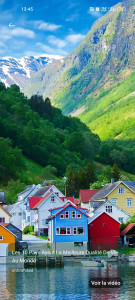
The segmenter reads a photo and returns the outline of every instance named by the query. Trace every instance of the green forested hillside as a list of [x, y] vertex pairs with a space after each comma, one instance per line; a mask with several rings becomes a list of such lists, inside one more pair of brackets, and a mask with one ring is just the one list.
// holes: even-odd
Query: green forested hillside
[[[0, 157], [1, 170], [0, 175], [2, 179], [17, 178], [22, 169], [28, 168], [22, 156], [22, 154], [45, 168], [49, 166], [51, 172], [58, 176], [62, 176], [65, 174], [67, 167], [71, 164], [79, 168], [80, 166], [84, 167], [88, 161], [93, 161], [98, 151], [100, 143], [100, 139], [88, 129], [86, 125], [82, 123], [79, 119], [63, 116], [60, 110], [51, 106], [50, 101], [48, 98], [44, 101], [41, 96], [33, 96], [28, 100], [19, 90], [19, 86], [13, 85], [9, 88], [5, 88], [4, 84], [0, 83], [0, 137], [1, 135], [0, 146], [1, 150]], [[44, 172], [44, 177], [46, 176]]]
[[114, 88], [104, 93], [101, 91], [99, 94], [99, 96], [92, 99], [89, 97], [87, 100], [87, 110], [80, 115], [80, 119], [88, 125], [91, 130], [99, 135], [102, 140], [109, 139], [114, 139], [112, 138], [118, 139], [122, 141], [127, 140], [131, 141], [135, 139], [135, 72], [129, 78], [120, 83]]

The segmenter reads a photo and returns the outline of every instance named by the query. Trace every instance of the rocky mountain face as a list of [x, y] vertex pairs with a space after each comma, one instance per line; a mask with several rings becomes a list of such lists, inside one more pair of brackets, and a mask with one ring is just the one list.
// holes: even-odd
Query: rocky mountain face
[[16, 59], [12, 57], [4, 57], [0, 59], [0, 81], [4, 82], [6, 86], [10, 86], [11, 84], [15, 84], [19, 85], [22, 90], [27, 83], [28, 85], [28, 82], [32, 75], [33, 74], [43, 68], [46, 67], [47, 64], [51, 63], [55, 60], [60, 59], [60, 57], [59, 56], [45, 55], [41, 55], [43, 56], [32, 57], [34, 56], [28, 57], [24, 57], [20, 59]]
[[[24, 92], [29, 96], [33, 93], [41, 94], [45, 97], [49, 96], [52, 100], [53, 104], [62, 109], [64, 114], [72, 114], [77, 115], [84, 111], [89, 110], [96, 104], [100, 102], [99, 100], [100, 96], [107, 93], [118, 84], [130, 76], [135, 71], [135, 15], [134, 0], [122, 0], [124, 1], [114, 6], [114, 9], [95, 22], [91, 29], [78, 48], [65, 58], [58, 62], [54, 62], [33, 75], [30, 80], [30, 84], [25, 88]], [[90, 124], [91, 120], [86, 119], [86, 123]], [[85, 122], [85, 117], [83, 117], [83, 121]]]

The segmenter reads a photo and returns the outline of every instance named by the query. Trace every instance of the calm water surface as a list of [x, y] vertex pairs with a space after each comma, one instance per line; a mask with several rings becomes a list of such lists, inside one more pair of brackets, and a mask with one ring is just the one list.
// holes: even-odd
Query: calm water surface
[[[0, 299], [18, 299], [16, 300], [28, 299], [32, 300], [43, 299], [52, 300], [59, 299], [57, 300], [75, 299], [79, 300], [84, 299], [89, 299], [93, 300], [100, 299], [106, 300], [108, 299], [135, 300], [135, 263], [124, 263], [114, 264], [110, 265], [110, 268], [106, 269], [99, 268], [90, 270], [90, 268], [84, 267], [77, 263], [65, 263], [64, 268], [32, 268], [33, 272], [26, 272], [26, 270], [22, 272], [14, 272], [14, 269], [9, 266], [4, 265], [0, 265]], [[108, 278], [112, 279], [117, 277], [123, 279], [123, 285], [119, 288], [89, 288], [89, 281], [91, 277], [100, 278]]]

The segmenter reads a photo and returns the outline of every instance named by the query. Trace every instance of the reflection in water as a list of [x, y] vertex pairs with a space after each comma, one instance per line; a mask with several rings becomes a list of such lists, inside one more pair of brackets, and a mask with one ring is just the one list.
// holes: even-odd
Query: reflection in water
[[[9, 265], [0, 265], [0, 291], [1, 299], [33, 300], [40, 299], [54, 300], [75, 299], [79, 300], [84, 299], [92, 300], [101, 299], [105, 300], [110, 299], [131, 300], [135, 299], [135, 279], [134, 277], [135, 263], [131, 263], [113, 264], [108, 269], [98, 268], [92, 271], [90, 268], [84, 267], [80, 264], [66, 263], [64, 268], [34, 268], [28, 271], [22, 269], [18, 272], [14, 272], [14, 268]], [[119, 288], [89, 288], [89, 282], [90, 278], [122, 278], [123, 282], [123, 286]]]

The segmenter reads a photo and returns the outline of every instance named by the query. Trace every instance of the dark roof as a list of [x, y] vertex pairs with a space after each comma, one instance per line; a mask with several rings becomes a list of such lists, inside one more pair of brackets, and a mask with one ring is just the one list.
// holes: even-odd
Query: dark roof
[[[21, 232], [23, 231], [11, 223], [4, 223], [2, 224], [3, 226], [8, 228], [9, 227], [13, 227], [20, 231]], [[12, 233], [11, 229], [10, 230]]]
[[102, 189], [98, 191], [100, 192], [98, 192], [90, 199], [93, 200], [102, 199], [106, 198], [107, 195], [120, 184], [121, 181], [118, 181], [112, 184], [112, 183], [107, 184], [101, 188]]
[[129, 224], [121, 233], [121, 236], [123, 236], [129, 232], [135, 225], [135, 223], [133, 223]]
[[79, 197], [82, 203], [88, 203], [91, 198], [99, 191], [98, 189], [94, 190], [90, 190], [84, 189], [86, 190], [80, 190], [80, 195], [79, 196], [81, 197]]
[[1, 204], [6, 204], [6, 201], [5, 192], [0, 192], [0, 204], [3, 203]]
[[123, 181], [123, 183], [124, 183], [128, 186], [132, 188], [135, 188], [135, 182], [127, 181]]
[[95, 210], [101, 206], [103, 206], [101, 205], [106, 202], [104, 200], [102, 201], [95, 201], [97, 200], [93, 201], [91, 199], [90, 204], [90, 206]]
[[49, 191], [50, 187], [48, 186], [49, 187], [45, 187], [39, 188], [39, 190], [31, 197], [42, 197], [47, 193], [45, 192]]

